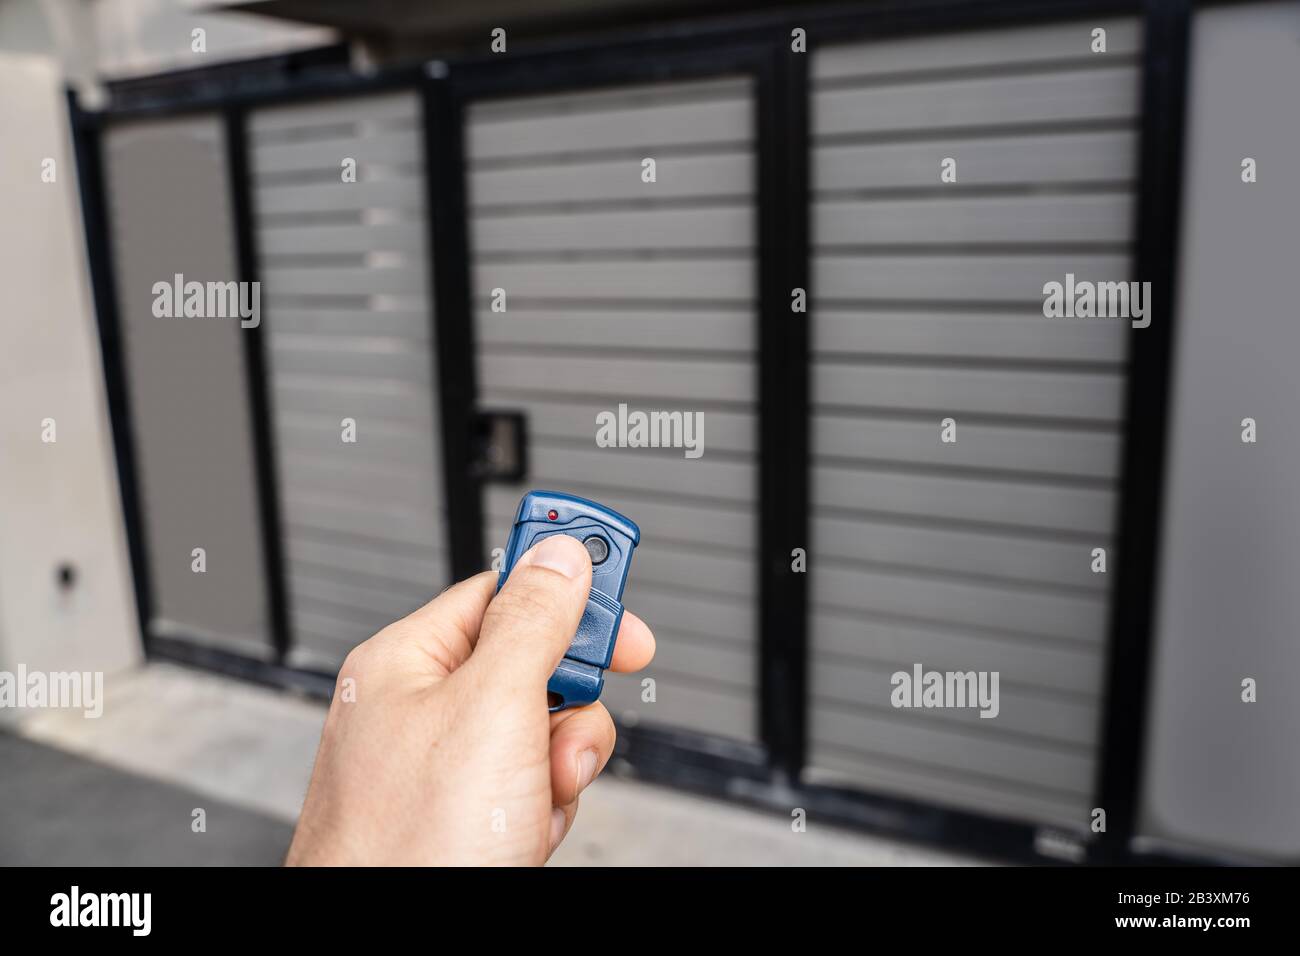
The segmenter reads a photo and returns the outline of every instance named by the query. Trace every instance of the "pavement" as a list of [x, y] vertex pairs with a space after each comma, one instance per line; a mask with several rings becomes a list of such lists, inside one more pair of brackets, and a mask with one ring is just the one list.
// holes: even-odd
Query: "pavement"
[[[0, 781], [0, 863], [114, 864], [129, 863], [269, 864], [280, 861], [309, 779], [325, 708], [321, 701], [157, 661], [106, 681], [104, 714], [95, 720], [70, 711], [34, 711], [0, 735], [0, 764], [7, 770]], [[789, 817], [606, 775], [585, 790], [578, 821], [550, 865], [783, 865], [978, 865], [980, 861], [808, 820], [805, 831], [793, 832]], [[196, 810], [202, 810], [206, 829], [196, 830]]]

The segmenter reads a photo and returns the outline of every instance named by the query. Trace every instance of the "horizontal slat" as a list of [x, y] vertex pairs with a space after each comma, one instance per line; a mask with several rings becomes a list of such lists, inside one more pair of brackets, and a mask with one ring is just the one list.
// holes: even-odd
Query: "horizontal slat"
[[714, 639], [736, 644], [749, 644], [757, 639], [757, 602], [751, 597], [735, 597], [717, 594], [700, 594], [641, 581], [638, 575], [640, 569], [634, 569], [623, 598], [624, 604], [650, 625], [651, 629], [663, 628], [686, 634], [695, 634], [705, 639]]
[[[723, 549], [748, 552], [754, 548], [756, 517], [751, 512], [734, 507], [728, 508], [694, 506], [680, 499], [658, 500], [641, 495], [624, 493], [614, 496], [598, 491], [576, 480], [564, 487], [570, 492], [596, 499], [622, 513], [634, 515], [645, 541], [695, 542]], [[512, 523], [523, 490], [489, 485], [485, 490], [485, 512], [489, 520], [488, 529], [495, 528], [499, 534], [486, 538], [490, 545], [499, 536], [503, 545]]]
[[735, 642], [719, 642], [676, 633], [661, 625], [656, 630], [656, 650], [653, 662], [645, 671], [651, 676], [662, 674], [690, 677], [697, 676], [734, 687], [739, 691], [752, 693], [757, 686], [756, 659], [753, 646]]
[[[818, 144], [811, 152], [811, 180], [815, 194], [835, 190], [889, 190], [924, 187], [960, 192], [963, 188], [1011, 185], [1036, 188], [1091, 184], [1132, 184], [1136, 175], [1137, 137], [1133, 131], [1122, 131], [958, 137], [949, 135], [915, 142], [856, 144]], [[949, 157], [957, 160], [957, 182], [946, 184], [939, 182], [941, 160]]]
[[263, 108], [250, 112], [249, 129], [254, 143], [261, 142], [262, 134], [307, 129], [313, 127], [346, 124], [358, 124], [404, 120], [414, 122], [419, 115], [419, 101], [414, 92], [355, 97], [339, 97], [310, 104]]
[[822, 562], [810, 571], [810, 588], [814, 606], [832, 605], [840, 608], [905, 616], [910, 618], [1082, 641], [1101, 641], [1105, 635], [1107, 605], [1103, 598], [1050, 593], [1010, 585], [1004, 586], [901, 573], [870, 571]]
[[359, 535], [367, 538], [424, 548], [432, 542], [446, 540], [445, 519], [409, 508], [382, 508], [375, 504], [357, 504], [343, 498], [333, 497], [327, 499], [297, 491], [287, 480], [280, 499], [286, 523], [301, 525], [305, 528]]
[[600, 202], [653, 202], [696, 198], [729, 199], [738, 207], [753, 196], [756, 186], [756, 161], [752, 151], [728, 148], [706, 155], [670, 155], [656, 158], [656, 180], [653, 184], [642, 182], [639, 159], [608, 159], [550, 164], [535, 162], [526, 166], [497, 169], [470, 169], [468, 173], [470, 209], [564, 203], [589, 204]]
[[352, 446], [341, 440], [342, 420], [349, 418], [369, 432], [372, 425], [380, 424], [389, 429], [401, 429], [426, 448], [421, 460], [429, 460], [430, 437], [437, 435], [432, 407], [417, 405], [403, 405], [390, 398], [373, 395], [331, 395], [328, 389], [309, 390], [276, 388], [276, 418], [288, 421], [311, 421], [311, 427], [318, 429], [318, 436], [312, 437], [311, 444], [330, 455], [339, 450], [335, 445]]
[[634, 555], [638, 579], [667, 586], [692, 588], [713, 591], [738, 597], [746, 597], [754, 594], [756, 586], [756, 573], [752, 556], [741, 556], [694, 552], [656, 542], [643, 542]]
[[[946, 70], [986, 65], [1002, 67], [1014, 64], [1044, 63], [1049, 65], [1070, 58], [1105, 60], [1135, 53], [1140, 49], [1140, 26], [1136, 18], [1120, 19], [1094, 19], [1064, 23], [908, 37], [891, 37], [887, 40], [849, 45], [827, 45], [818, 48], [810, 63], [810, 76], [813, 81], [879, 77], [924, 70]], [[1097, 28], [1105, 29], [1107, 45], [1105, 54], [1092, 53], [1092, 31]]]
[[431, 596], [423, 591], [411, 588], [402, 591], [400, 583], [391, 581], [391, 587], [379, 588], [368, 582], [360, 584], [338, 580], [334, 577], [323, 577], [306, 568], [295, 568], [289, 575], [288, 586], [291, 593], [298, 599], [326, 600], [345, 603], [350, 606], [385, 617], [390, 621], [398, 620], [427, 603]]
[[368, 338], [399, 338], [408, 340], [409, 347], [427, 349], [431, 334], [432, 317], [426, 312], [407, 310], [392, 310], [304, 309], [280, 305], [262, 319], [275, 335], [350, 336]]
[[1063, 195], [962, 198], [939, 197], [899, 200], [829, 201], [815, 202], [812, 208], [813, 241], [815, 246], [969, 243], [1030, 243], [1125, 242], [1131, 237], [1133, 221], [1132, 198], [1126, 194]]
[[[513, 409], [523, 411], [527, 416], [529, 432], [532, 436], [591, 443], [594, 448], [597, 431], [597, 414], [609, 410], [607, 402], [600, 400], [581, 402], [547, 401], [532, 398], [519, 400], [485, 390], [480, 395], [479, 405], [484, 408]], [[708, 450], [753, 453], [757, 447], [757, 419], [752, 412], [709, 411], [701, 412]]]
[[343, 183], [261, 186], [255, 189], [254, 203], [258, 215], [356, 211], [389, 208], [409, 210], [413, 215], [424, 208], [424, 183], [414, 175], [390, 180]]
[[[719, 360], [626, 357], [612, 363], [608, 358], [548, 353], [521, 355], [481, 352], [479, 359], [480, 384], [486, 390], [532, 390], [577, 395], [595, 394], [603, 396], [629, 395], [663, 397], [666, 403], [658, 409], [645, 408], [641, 410], [691, 410], [690, 401], [707, 400], [747, 401], [753, 398], [756, 388], [754, 363], [749, 359]], [[618, 399], [606, 407], [617, 414]]]
[[511, 253], [665, 249], [752, 249], [756, 244], [754, 210], [747, 205], [682, 207], [560, 213], [475, 216], [471, 225], [476, 253], [507, 252]]
[[534, 119], [548, 115], [633, 109], [667, 104], [676, 101], [695, 102], [712, 99], [733, 100], [748, 96], [752, 82], [747, 76], [726, 76], [682, 82], [667, 83], [656, 81], [646, 83], [607, 85], [508, 98], [479, 100], [472, 104], [473, 119], [480, 122], [501, 122], [516, 118]]
[[753, 138], [752, 100], [737, 96], [733, 98], [670, 102], [635, 106], [613, 105], [607, 109], [562, 112], [544, 111], [498, 119], [470, 107], [466, 130], [466, 153], [470, 160], [584, 152], [603, 149], [640, 150], [651, 156], [655, 150], [684, 145], [727, 144], [746, 142]]
[[810, 767], [804, 775], [818, 782], [896, 795], [930, 804], [944, 805], [1022, 822], [1026, 820], [1083, 829], [1089, 823], [1088, 809], [1095, 803], [1084, 794], [1065, 794], [1028, 789], [1013, 782], [998, 783], [945, 772], [941, 769], [915, 766], [885, 757], [874, 757], [820, 745], [814, 737], [810, 750]]
[[271, 334], [270, 339], [271, 364], [276, 375], [310, 375], [342, 378], [392, 380], [398, 382], [428, 384], [433, 376], [430, 355], [411, 350], [408, 344], [393, 340], [369, 339], [359, 343], [354, 338], [334, 343], [320, 337]]
[[290, 142], [253, 143], [250, 158], [255, 176], [287, 172], [330, 171], [341, 179], [343, 159], [355, 159], [359, 171], [370, 165], [394, 165], [417, 164], [423, 161], [423, 149], [420, 141], [421, 135], [417, 130], [396, 129], [373, 135], [361, 136], [337, 136], [300, 143]]
[[[1008, 674], [999, 674], [996, 717], [980, 717], [982, 704], [977, 699], [967, 708], [938, 708], [921, 712], [922, 718], [932, 718], [937, 725], [950, 722], [972, 733], [987, 736], [989, 740], [1012, 742], [1027, 736], [1089, 750], [1097, 730], [1098, 712], [1097, 704], [1062, 698], [1058, 695], [1030, 691], [1008, 684]], [[892, 708], [891, 695], [896, 689], [891, 676], [899, 670], [913, 676], [912, 664], [897, 666], [819, 659], [814, 661], [810, 675], [811, 696], [816, 703], [837, 704], [842, 708], [859, 709], [869, 714], [879, 711], [909, 716], [918, 712]], [[932, 664], [922, 661], [924, 670], [938, 670]], [[826, 738], [827, 743], [839, 743], [833, 738]], [[851, 747], [854, 741], [845, 741]]]
[[958, 520], [1064, 532], [1081, 532], [1110, 537], [1116, 495], [1109, 491], [1056, 487], [1016, 481], [942, 477], [814, 464], [812, 475], [814, 506], [903, 515], [933, 520]]
[[[700, 685], [669, 676], [656, 676], [646, 672], [635, 675], [608, 674], [601, 701], [617, 719], [654, 725], [676, 727], [748, 741], [756, 740], [756, 705], [753, 693], [727, 689], [717, 685]], [[654, 676], [656, 696], [655, 702], [642, 702], [642, 680]]]
[[274, 396], [274, 406], [278, 416], [301, 418], [306, 415], [328, 416], [326, 420], [337, 423], [347, 416], [360, 422], [368, 420], [381, 420], [404, 423], [415, 431], [430, 435], [435, 435], [437, 425], [428, 395], [407, 396], [379, 391], [350, 390], [345, 392], [331, 390], [324, 382], [306, 386], [277, 381]]
[[864, 460], [890, 461], [946, 467], [966, 467], [1109, 479], [1118, 474], [1119, 434], [1064, 431], [1045, 428], [1009, 427], [962, 423], [957, 412], [957, 442], [941, 442], [939, 421], [893, 421], [820, 412], [813, 418], [813, 455]]
[[961, 626], [948, 627], [880, 620], [853, 612], [838, 612], [828, 609], [814, 609], [810, 619], [810, 642], [814, 661], [826, 654], [885, 663], [901, 667], [920, 661], [929, 669], [962, 671], [971, 670], [998, 670], [1004, 680], [1041, 688], [1097, 696], [1103, 661], [1102, 648], [1061, 644], [1014, 637], [1000, 637], [977, 633]]
[[449, 583], [447, 561], [441, 540], [430, 541], [423, 553], [404, 552], [398, 554], [375, 547], [364, 547], [354, 543], [344, 544], [333, 542], [290, 528], [286, 540], [286, 550], [292, 566], [306, 565], [330, 569], [341, 579], [355, 578], [359, 581], [384, 580], [403, 585], [402, 593], [424, 593], [429, 600]]
[[751, 464], [711, 459], [707, 456], [694, 460], [680, 459], [628, 449], [606, 449], [585, 451], [541, 445], [531, 449], [530, 473], [537, 487], [565, 487], [568, 480], [573, 479], [631, 492], [677, 492], [704, 499], [720, 499], [733, 507], [739, 504], [751, 504], [756, 498], [756, 468]]
[[[427, 446], [423, 450], [423, 461], [414, 453], [409, 461], [392, 462], [371, 454], [320, 453], [294, 448], [291, 453], [281, 454], [279, 470], [284, 486], [304, 494], [321, 496], [330, 500], [352, 501], [363, 507], [370, 502], [381, 502], [386, 508], [407, 510], [414, 513], [438, 514], [443, 476], [433, 460], [434, 451]], [[441, 544], [440, 535], [429, 544]]]
[[974, 732], [959, 731], [925, 710], [899, 710], [889, 714], [855, 712], [836, 706], [822, 704], [812, 707], [813, 738], [820, 744], [847, 748], [867, 754], [909, 761], [917, 765], [945, 771], [959, 777], [968, 776], [994, 781], [1027, 784], [1067, 794], [1091, 792], [1094, 762], [1089, 754], [1069, 751], [1058, 745], [988, 738]]
[[364, 295], [389, 293], [394, 294], [423, 294], [427, 287], [427, 275], [425, 269], [406, 265], [391, 267], [345, 267], [322, 265], [311, 267], [265, 267], [261, 281], [267, 296], [311, 294]]
[[749, 310], [686, 310], [662, 311], [625, 309], [559, 310], [513, 308], [505, 314], [480, 309], [475, 314], [477, 340], [484, 345], [538, 345], [553, 346], [559, 343], [572, 343], [591, 348], [624, 348], [661, 349], [668, 343], [675, 350], [703, 349], [735, 351], [749, 351], [755, 348], [757, 317]]
[[960, 421], [962, 415], [993, 414], [1059, 418], [1096, 422], [1116, 422], [1120, 419], [1124, 397], [1123, 376], [1117, 373], [963, 369], [940, 367], [903, 367], [882, 363], [818, 363], [813, 374], [813, 398], [816, 404], [931, 412], [937, 414], [931, 434], [939, 442], [939, 418], [952, 416], [958, 421], [957, 444], [962, 441]]
[[353, 643], [345, 646], [336, 641], [313, 634], [304, 630], [295, 633], [286, 656], [286, 666], [316, 672], [320, 672], [332, 677], [336, 676]]
[[[427, 465], [437, 460], [437, 453], [432, 446], [433, 437], [431, 431], [404, 423], [369, 417], [355, 418], [354, 441], [343, 442], [340, 421], [331, 415], [319, 414], [311, 417], [282, 413], [279, 417], [279, 437], [284, 449], [293, 453], [311, 455], [325, 461], [340, 463], [359, 460], [387, 465]], [[424, 480], [436, 480], [437, 475], [429, 475]]]
[[812, 324], [812, 346], [815, 356], [838, 353], [971, 358], [1047, 360], [1065, 362], [1121, 362], [1127, 353], [1129, 326], [1122, 322], [1050, 319], [1038, 313], [993, 315], [964, 313], [868, 311], [819, 309]]
[[927, 132], [956, 128], [1127, 119], [1136, 114], [1140, 76], [1135, 67], [1124, 66], [1024, 75], [930, 81], [862, 88], [814, 91], [811, 100], [811, 126], [814, 137], [846, 133]]
[[[331, 633], [345, 634], [344, 640], [352, 645], [367, 639], [391, 623], [391, 618], [388, 614], [338, 601], [323, 601], [309, 595], [295, 595], [290, 593], [294, 613], [305, 620], [334, 620], [337, 624]], [[356, 639], [351, 639], [355, 633]]]
[[300, 225], [268, 225], [258, 231], [259, 250], [263, 256], [319, 254], [353, 254], [362, 255], [377, 252], [403, 252], [417, 259], [424, 255], [426, 225], [422, 220], [346, 225], [322, 224]]
[[294, 632], [293, 653], [300, 649], [338, 665], [350, 649], [371, 637], [374, 631], [354, 622], [341, 619], [329, 613], [311, 612], [296, 609], [290, 624]]
[[494, 288], [504, 288], [508, 297], [527, 298], [676, 300], [695, 299], [745, 303], [754, 301], [756, 294], [755, 266], [750, 258], [693, 256], [689, 258], [670, 260], [599, 261], [528, 263], [476, 261], [473, 271], [473, 294], [486, 300]]
[[1107, 576], [1090, 571], [1092, 545], [983, 532], [913, 526], [852, 518], [815, 515], [812, 521], [813, 537], [812, 560], [818, 567], [836, 564], [843, 559], [874, 563], [1102, 590], [1107, 587]]
[[[1132, 269], [1128, 256], [1082, 254], [1066, 255], [1037, 255], [919, 256], [820, 254], [813, 257], [812, 265], [814, 294], [820, 301], [842, 299], [908, 300], [970, 302], [1022, 302], [1043, 304], [1043, 284], [1052, 281], [1065, 283], [1067, 273], [1073, 273], [1077, 281], [1130, 281]], [[1116, 319], [1072, 319], [1065, 320], [1116, 324]]]

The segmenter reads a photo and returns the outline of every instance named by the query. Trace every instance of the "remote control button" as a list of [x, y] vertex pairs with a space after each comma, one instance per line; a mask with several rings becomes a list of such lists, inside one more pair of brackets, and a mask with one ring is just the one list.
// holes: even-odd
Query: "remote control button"
[[609, 552], [609, 546], [605, 539], [597, 535], [592, 535], [582, 541], [591, 559], [593, 565], [598, 565], [604, 562], [608, 558]]

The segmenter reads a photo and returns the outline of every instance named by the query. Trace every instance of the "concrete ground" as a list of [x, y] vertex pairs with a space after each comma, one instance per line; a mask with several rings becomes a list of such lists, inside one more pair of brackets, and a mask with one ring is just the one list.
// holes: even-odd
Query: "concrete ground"
[[[325, 707], [321, 702], [169, 664], [154, 663], [106, 683], [104, 716], [92, 721], [74, 712], [47, 711], [29, 715], [14, 730], [29, 739], [82, 757], [100, 767], [123, 771], [123, 777], [153, 781], [237, 812], [246, 811], [272, 825], [293, 824], [309, 779]], [[580, 818], [551, 865], [972, 865], [979, 861], [810, 822], [805, 832], [793, 833], [788, 818], [604, 775], [583, 794]], [[178, 828], [178, 839], [189, 840], [189, 826]], [[50, 793], [51, 804], [57, 807], [61, 794]]]
[[232, 805], [182, 787], [132, 774], [96, 761], [5, 732], [0, 732], [0, 846], [0, 866], [220, 866], [277, 865], [284, 857], [292, 835], [290, 823]]

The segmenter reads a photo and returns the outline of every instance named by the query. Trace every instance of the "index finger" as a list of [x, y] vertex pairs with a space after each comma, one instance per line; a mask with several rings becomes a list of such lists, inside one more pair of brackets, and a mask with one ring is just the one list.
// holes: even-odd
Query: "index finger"
[[610, 669], [617, 672], [633, 672], [643, 668], [649, 664], [655, 654], [655, 639], [649, 627], [637, 616], [629, 611], [624, 611], [611, 662]]

